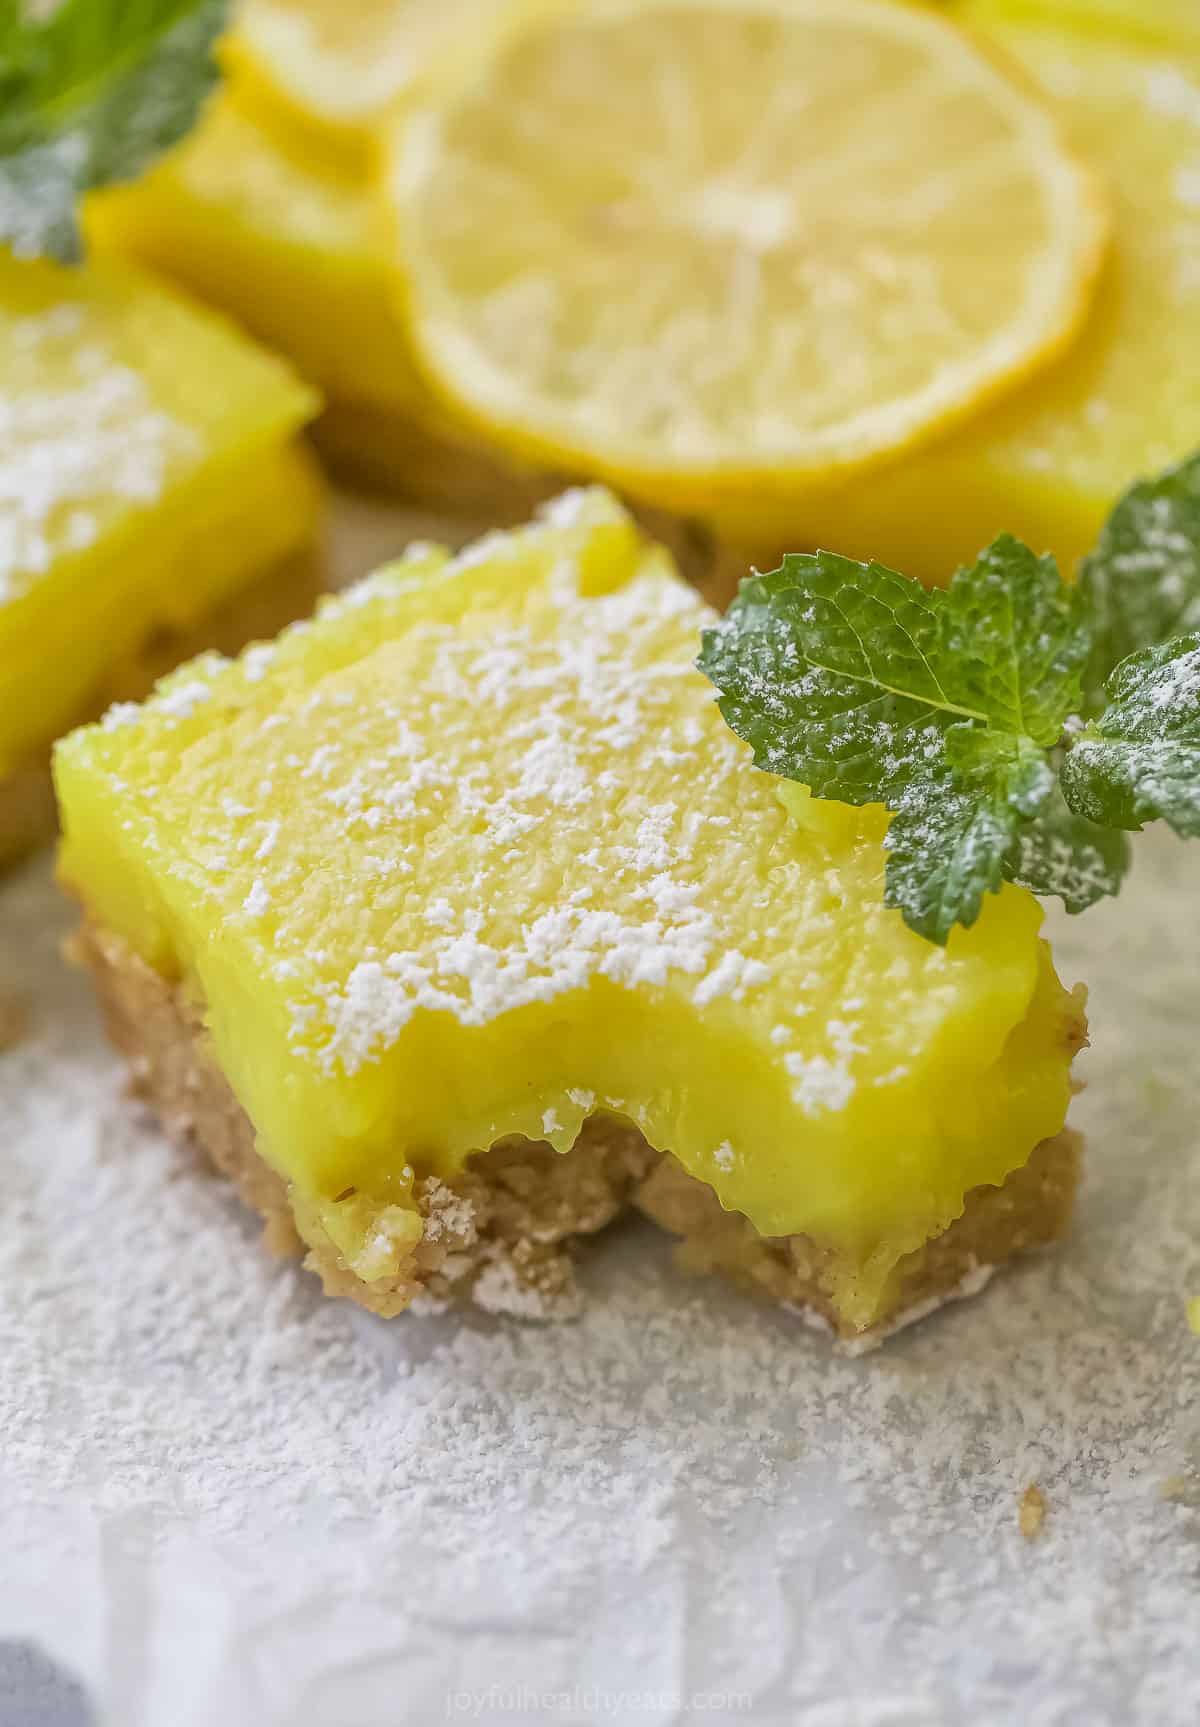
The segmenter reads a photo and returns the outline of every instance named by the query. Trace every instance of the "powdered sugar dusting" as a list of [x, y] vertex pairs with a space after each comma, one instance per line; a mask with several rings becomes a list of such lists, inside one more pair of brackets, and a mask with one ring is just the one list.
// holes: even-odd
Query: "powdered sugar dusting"
[[[321, 1298], [311, 1277], [270, 1259], [229, 1193], [170, 1151], [124, 1099], [117, 1063], [104, 1050], [84, 982], [60, 970], [55, 951], [65, 923], [44, 865], [0, 891], [0, 969], [32, 1002], [30, 1037], [0, 1058], [6, 1115], [4, 1208], [0, 1209], [0, 1625], [34, 1632], [89, 1679], [99, 1702], [146, 1727], [278, 1727], [319, 1719], [365, 1727], [426, 1727], [460, 1691], [480, 1694], [480, 1720], [512, 1715], [487, 1688], [663, 1692], [636, 1719], [678, 1727], [673, 1693], [721, 1691], [750, 1699], [709, 1715], [773, 1727], [924, 1727], [1021, 1719], [1031, 1727], [1193, 1727], [1200, 1709], [1200, 1343], [1185, 1323], [1185, 1298], [1200, 1293], [1200, 1079], [1194, 1058], [1200, 971], [1193, 926], [1194, 869], [1183, 847], [1148, 834], [1123, 897], [1056, 929], [1066, 968], [1089, 976], [1095, 1049], [1079, 1114], [1091, 1137], [1088, 1190], [1073, 1241], [858, 1360], [841, 1360], [797, 1319], [744, 1302], [717, 1283], [681, 1280], [648, 1227], [600, 1240], [583, 1268], [589, 1306], [575, 1325], [534, 1330], [486, 1316], [377, 1322]], [[1036, 1546], [1021, 1540], [1013, 1505], [1033, 1480], [1054, 1509]]]
[[[418, 1014], [448, 1014], [468, 1028], [604, 983], [639, 992], [679, 989], [697, 1010], [754, 1003], [776, 978], [773, 922], [748, 912], [734, 883], [766, 880], [772, 848], [790, 833], [745, 749], [726, 731], [694, 663], [700, 629], [709, 614], [685, 585], [648, 568], [612, 591], [580, 600], [576, 563], [564, 549], [542, 583], [512, 594], [477, 628], [475, 614], [421, 617], [383, 647], [368, 632], [363, 664], [313, 680], [281, 712], [262, 683], [276, 662], [259, 647], [242, 660], [243, 685], [261, 705], [213, 752], [203, 782], [146, 787], [156, 808], [177, 801], [181, 820], [201, 809], [192, 858], [227, 911], [260, 918], [270, 904], [271, 976], [286, 984], [295, 1049], [348, 1076], [392, 1049]], [[821, 1027], [792, 989], [769, 1022], [783, 1027], [779, 1056], [814, 1063], [805, 1095], [816, 1108], [835, 1110], [853, 1093], [853, 1055]], [[147, 711], [158, 721], [190, 721], [236, 669], [215, 663], [167, 681]], [[354, 939], [313, 941], [311, 879], [325, 870], [332, 846], [338, 858], [337, 912]], [[492, 534], [460, 555], [438, 583], [473, 582], [488, 560], [512, 564], [515, 542]], [[407, 578], [397, 567], [368, 580], [322, 614], [331, 626], [356, 607], [384, 603]], [[596, 493], [579, 492], [547, 508], [545, 533], [562, 535], [599, 508]], [[792, 891], [787, 915], [811, 933], [832, 927], [830, 916]], [[836, 904], [841, 886], [812, 889]], [[293, 639], [319, 640], [323, 621]]]
[[85, 552], [98, 538], [113, 504], [145, 507], [159, 500], [172, 465], [195, 453], [196, 433], [156, 407], [141, 376], [116, 358], [92, 325], [86, 305], [65, 301], [48, 310], [7, 320], [0, 330], [6, 386], [0, 405], [0, 604], [17, 598], [63, 554]]

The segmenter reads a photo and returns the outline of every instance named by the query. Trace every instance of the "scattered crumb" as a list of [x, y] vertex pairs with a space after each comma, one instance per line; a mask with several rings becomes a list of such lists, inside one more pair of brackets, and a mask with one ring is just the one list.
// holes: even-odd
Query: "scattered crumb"
[[1188, 1302], [1186, 1311], [1188, 1322], [1193, 1332], [1200, 1336], [1200, 1296]]
[[1043, 1493], [1036, 1484], [1030, 1484], [1025, 1490], [1019, 1502], [1018, 1522], [1021, 1534], [1028, 1541], [1034, 1541], [1041, 1533], [1046, 1513], [1046, 1503]]
[[15, 1046], [23, 1040], [28, 1029], [29, 1018], [27, 1004], [19, 998], [0, 996], [0, 1053]]
[[456, 1193], [446, 1184], [431, 1176], [425, 1182], [422, 1189], [425, 1213], [423, 1235], [427, 1242], [452, 1240], [455, 1246], [463, 1248], [472, 1246], [478, 1238], [474, 1206], [469, 1198]]
[[472, 1301], [484, 1312], [504, 1315], [531, 1321], [560, 1321], [579, 1317], [581, 1302], [567, 1262], [539, 1267], [518, 1264], [520, 1248], [511, 1253], [498, 1250], [476, 1279], [472, 1288]]

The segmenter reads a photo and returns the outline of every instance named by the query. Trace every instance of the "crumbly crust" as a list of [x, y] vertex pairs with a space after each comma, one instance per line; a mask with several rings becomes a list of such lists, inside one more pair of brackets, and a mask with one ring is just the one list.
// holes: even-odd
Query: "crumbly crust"
[[[1078, 1134], [1066, 1130], [1038, 1146], [1026, 1164], [1012, 1173], [1002, 1187], [980, 1186], [967, 1194], [962, 1215], [943, 1233], [903, 1259], [894, 1274], [885, 1310], [867, 1334], [877, 1338], [957, 1297], [981, 1289], [992, 1269], [1015, 1255], [1060, 1239], [1068, 1228], [1080, 1172], [1082, 1143]], [[635, 1199], [639, 1209], [679, 1239], [677, 1258], [684, 1269], [696, 1273], [719, 1272], [761, 1299], [818, 1315], [840, 1339], [864, 1336], [839, 1313], [832, 1285], [832, 1254], [806, 1236], [762, 1237], [742, 1214], [725, 1211], [713, 1191], [686, 1173], [672, 1157], [664, 1157], [641, 1186]]]
[[423, 1235], [394, 1274], [366, 1282], [349, 1268], [317, 1217], [294, 1199], [282, 1177], [257, 1153], [253, 1129], [214, 1058], [200, 1006], [183, 986], [163, 979], [113, 936], [86, 923], [74, 943], [74, 956], [89, 968], [97, 985], [109, 1035], [129, 1061], [134, 1088], [155, 1110], [175, 1139], [201, 1149], [265, 1221], [267, 1243], [277, 1254], [300, 1253], [331, 1295], [346, 1296], [385, 1318], [401, 1312], [419, 1298], [424, 1306], [468, 1298], [488, 1310], [539, 1318], [568, 1318], [579, 1309], [569, 1242], [602, 1229], [627, 1205], [655, 1156], [638, 1133], [610, 1120], [593, 1117], [569, 1154], [557, 1154], [549, 1145], [518, 1140], [502, 1142], [479, 1156], [450, 1184], [431, 1178], [418, 1183], [417, 1200]]
[[[631, 1204], [680, 1239], [677, 1258], [688, 1272], [720, 1272], [761, 1299], [803, 1311], [853, 1347], [866, 1347], [937, 1307], [983, 1286], [993, 1268], [1017, 1254], [1059, 1239], [1067, 1230], [1079, 1177], [1082, 1141], [1068, 1129], [1047, 1141], [1000, 1187], [978, 1187], [966, 1197], [963, 1214], [949, 1229], [900, 1262], [885, 1310], [865, 1334], [839, 1312], [833, 1289], [833, 1254], [804, 1236], [762, 1238], [745, 1217], [724, 1210], [711, 1188], [687, 1174], [673, 1157], [653, 1151], [634, 1128], [605, 1116], [588, 1119], [573, 1149], [563, 1155], [544, 1143], [510, 1139], [480, 1153], [450, 1182], [427, 1178], [416, 1189], [423, 1234], [392, 1274], [366, 1282], [349, 1267], [317, 1217], [306, 1209], [256, 1150], [254, 1130], [215, 1061], [200, 1005], [183, 985], [165, 979], [139, 959], [122, 940], [85, 919], [71, 951], [93, 975], [110, 1037], [129, 1062], [133, 1085], [180, 1143], [202, 1151], [264, 1220], [266, 1244], [277, 1254], [301, 1254], [330, 1295], [343, 1296], [384, 1317], [468, 1300], [487, 1310], [538, 1319], [570, 1318], [580, 1306], [571, 1251], [574, 1241], [600, 1231]], [[1078, 1018], [1065, 1031], [1078, 1045], [1085, 1035], [1080, 1001]]]
[[[281, 560], [210, 613], [188, 626], [162, 626], [131, 656], [111, 668], [102, 687], [93, 692], [73, 723], [84, 724], [116, 701], [142, 699], [160, 676], [206, 649], [234, 654], [252, 640], [274, 638], [285, 625], [309, 613], [322, 589], [319, 560], [310, 549]], [[0, 776], [0, 872], [54, 836], [57, 814], [50, 765], [51, 746], [49, 742], [7, 776]]]

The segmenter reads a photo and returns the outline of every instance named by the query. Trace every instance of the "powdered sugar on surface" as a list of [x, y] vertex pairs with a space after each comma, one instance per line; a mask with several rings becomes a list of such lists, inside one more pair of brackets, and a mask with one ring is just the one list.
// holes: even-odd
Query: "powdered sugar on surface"
[[[723, 1693], [708, 1719], [786, 1727], [999, 1727], [1191, 1727], [1200, 1715], [1200, 1346], [1184, 1320], [1185, 1297], [1200, 1294], [1200, 1076], [1194, 1056], [1200, 1001], [1195, 852], [1149, 834], [1123, 898], [1057, 929], [1063, 971], [1091, 979], [1094, 1049], [1075, 1116], [1091, 1137], [1088, 1183], [1074, 1240], [858, 1360], [841, 1359], [796, 1316], [754, 1308], [717, 1284], [682, 1281], [645, 1225], [602, 1238], [584, 1261], [585, 1314], [551, 1330], [486, 1316], [378, 1322], [320, 1296], [305, 1273], [270, 1259], [225, 1187], [192, 1169], [124, 1099], [83, 981], [60, 969], [55, 946], [68, 920], [42, 863], [0, 889], [0, 979], [30, 1002], [28, 1035], [0, 1058], [5, 1130], [0, 1146], [0, 1635], [34, 1634], [85, 1678], [117, 1727], [420, 1727], [458, 1713], [483, 1721], [604, 1719], [580, 1698], [638, 1693], [616, 1720], [665, 1724], [690, 1718], [678, 1698]], [[1018, 1500], [1033, 1481], [1049, 1507], [1038, 1543], [1019, 1535]], [[523, 1689], [559, 1700], [520, 1706]]]

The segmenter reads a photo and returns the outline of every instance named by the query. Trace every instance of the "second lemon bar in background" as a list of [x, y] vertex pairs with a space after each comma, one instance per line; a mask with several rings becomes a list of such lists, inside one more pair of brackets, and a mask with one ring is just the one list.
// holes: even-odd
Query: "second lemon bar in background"
[[137, 272], [110, 263], [76, 270], [0, 257], [0, 471], [0, 690], [0, 863], [43, 835], [52, 816], [47, 757], [53, 738], [119, 694], [135, 692], [184, 654], [214, 641], [236, 642], [308, 609], [317, 584], [312, 549], [320, 512], [320, 481], [296, 437], [318, 403], [285, 363], [257, 348], [227, 323]]

